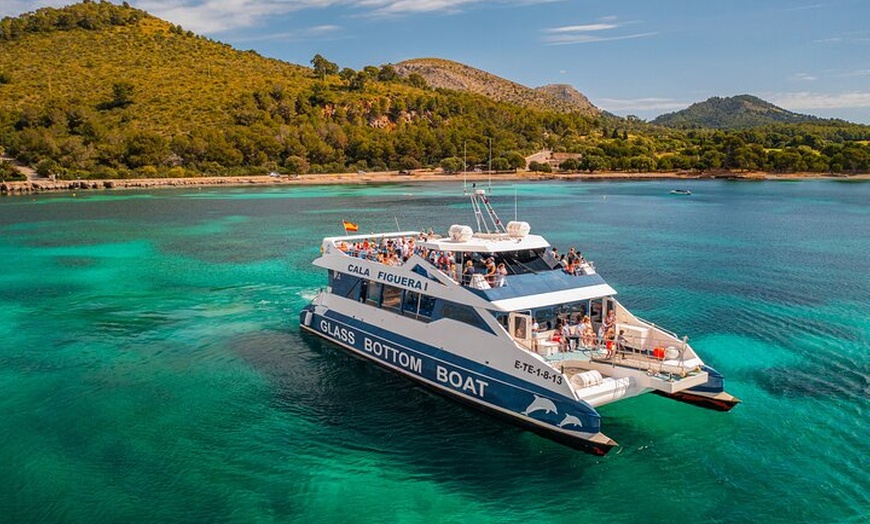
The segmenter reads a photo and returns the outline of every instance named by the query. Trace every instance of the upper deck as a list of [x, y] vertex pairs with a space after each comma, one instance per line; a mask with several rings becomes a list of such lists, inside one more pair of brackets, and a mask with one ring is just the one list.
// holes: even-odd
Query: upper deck
[[[452, 238], [412, 231], [390, 233], [351, 235], [324, 238], [322, 247], [324, 255], [368, 261], [398, 268], [415, 255], [433, 266], [425, 270], [430, 275], [438, 274], [443, 283], [453, 282], [488, 302], [491, 309], [506, 311], [524, 310], [582, 301], [617, 294], [588, 262], [578, 263], [575, 269], [569, 270], [546, 249], [551, 246], [543, 237], [535, 235], [512, 236], [505, 233], [468, 235], [463, 238]], [[323, 260], [314, 264], [344, 272], [348, 270], [346, 263]], [[503, 268], [503, 276], [490, 276], [487, 267]], [[421, 272], [415, 261], [415, 269], [408, 267], [409, 271]], [[371, 272], [376, 281], [379, 273]]]

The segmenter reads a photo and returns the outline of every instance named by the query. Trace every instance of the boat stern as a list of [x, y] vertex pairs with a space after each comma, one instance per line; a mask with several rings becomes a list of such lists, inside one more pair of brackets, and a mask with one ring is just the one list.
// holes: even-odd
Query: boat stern
[[708, 374], [708, 381], [690, 388], [678, 391], [670, 392], [656, 390], [652, 392], [662, 396], [708, 409], [727, 412], [742, 401], [724, 390], [724, 376], [710, 366], [702, 365], [700, 369]]

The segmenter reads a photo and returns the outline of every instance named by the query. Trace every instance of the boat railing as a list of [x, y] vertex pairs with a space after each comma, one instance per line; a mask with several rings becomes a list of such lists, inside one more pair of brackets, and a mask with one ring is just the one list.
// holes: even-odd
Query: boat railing
[[632, 314], [631, 316], [637, 321], [657, 331], [661, 332], [670, 336], [675, 339], [679, 339], [679, 336], [675, 333], [642, 318]]

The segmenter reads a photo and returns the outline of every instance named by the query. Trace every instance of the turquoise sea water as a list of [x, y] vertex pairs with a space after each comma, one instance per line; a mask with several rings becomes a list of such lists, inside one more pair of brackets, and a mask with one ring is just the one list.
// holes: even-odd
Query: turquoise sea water
[[322, 236], [341, 233], [341, 219], [357, 222], [362, 231], [426, 228], [474, 222], [468, 205], [452, 185], [214, 189], [41, 195], [0, 200], [0, 522], [867, 522], [870, 509], [870, 184], [827, 181], [767, 182], [681, 181], [695, 194], [687, 198], [668, 194], [674, 182], [539, 183], [497, 186], [493, 201], [505, 221], [517, 214], [562, 250], [577, 245], [636, 314], [689, 336], [695, 349], [727, 378], [728, 390], [745, 402], [729, 413], [711, 412], [648, 394], [601, 408], [603, 432], [622, 445], [603, 458], [580, 453], [443, 399], [299, 332], [297, 311], [325, 284], [325, 275], [311, 266]]

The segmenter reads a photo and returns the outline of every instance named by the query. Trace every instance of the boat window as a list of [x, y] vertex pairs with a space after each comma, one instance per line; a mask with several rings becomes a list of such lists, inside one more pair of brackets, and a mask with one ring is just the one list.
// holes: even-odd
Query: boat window
[[473, 308], [465, 305], [447, 301], [443, 301], [441, 315], [445, 318], [449, 318], [487, 331], [492, 332], [490, 328]]
[[381, 308], [397, 311], [399, 311], [402, 297], [402, 289], [393, 286], [383, 285]]
[[420, 299], [419, 308], [419, 315], [425, 317], [430, 317], [432, 316], [435, 304], [435, 298], [430, 296], [425, 295], [421, 295]]
[[331, 271], [329, 277], [329, 285], [331, 289], [331, 293], [340, 296], [353, 299], [357, 297], [360, 279], [352, 275], [345, 274], [335, 271]]
[[601, 299], [597, 299], [590, 301], [590, 317], [593, 322], [597, 324], [602, 321], [602, 303]]
[[378, 282], [372, 281], [368, 281], [368, 289], [366, 299], [366, 303], [373, 306], [378, 307], [380, 302], [380, 297], [382, 288], [382, 284]]
[[588, 310], [586, 302], [581, 302], [579, 303], [574, 303], [570, 305], [570, 312], [575, 313], [582, 315], [586, 315]]
[[551, 329], [555, 326], [554, 313], [551, 308], [546, 308], [533, 311], [533, 316], [539, 324], [542, 331]]
[[549, 270], [553, 267], [544, 257], [545, 249], [540, 249], [530, 250], [523, 250], [500, 253], [497, 261], [504, 261], [508, 267], [511, 274], [522, 274], [532, 272], [537, 272]]
[[420, 294], [414, 291], [410, 291], [406, 290], [404, 295], [403, 304], [402, 308], [404, 313], [410, 316], [416, 317], [418, 308]]

